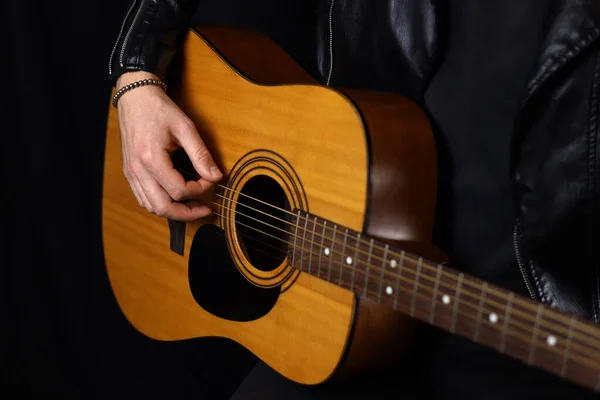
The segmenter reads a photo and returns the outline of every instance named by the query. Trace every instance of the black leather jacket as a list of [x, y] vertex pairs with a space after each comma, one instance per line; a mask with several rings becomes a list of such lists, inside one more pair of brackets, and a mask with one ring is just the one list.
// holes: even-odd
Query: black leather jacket
[[[514, 233], [515, 251], [522, 274], [533, 298], [600, 323], [600, 153], [598, 113], [600, 106], [600, 3], [596, 0], [558, 0], [551, 3], [542, 48], [521, 105], [521, 115], [513, 142], [513, 166], [518, 214]], [[318, 17], [313, 26], [299, 23], [293, 12], [284, 15], [280, 4], [289, 2], [267, 0], [238, 2], [242, 10], [228, 11], [233, 0], [220, 0], [220, 12], [210, 16], [202, 14], [196, 0], [134, 0], [124, 21], [110, 60], [110, 76], [113, 82], [125, 71], [144, 70], [164, 75], [177, 44], [178, 34], [184, 31], [194, 14], [202, 16], [201, 20], [209, 22], [231, 22], [222, 16], [236, 14], [235, 24], [259, 28], [269, 35], [269, 24], [278, 24], [273, 36], [281, 35], [281, 27], [288, 26], [289, 33], [303, 28], [311, 31], [318, 46], [311, 46], [316, 67], [312, 72], [322, 83], [401, 92], [419, 102], [443, 50], [444, 2], [432, 0], [315, 0], [311, 13]], [[263, 22], [250, 20], [260, 14]], [[295, 48], [285, 48], [293, 53]]]

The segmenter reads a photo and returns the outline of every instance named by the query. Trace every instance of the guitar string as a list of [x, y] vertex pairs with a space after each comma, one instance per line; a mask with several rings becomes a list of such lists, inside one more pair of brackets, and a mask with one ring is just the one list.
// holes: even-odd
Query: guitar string
[[[273, 205], [269, 203], [223, 185], [219, 184], [220, 187], [227, 190], [250, 199], [287, 214], [303, 221], [307, 220], [312, 223], [311, 219]], [[571, 316], [566, 316], [555, 312], [549, 308], [553, 320], [564, 325], [564, 331], [568, 330]], [[401, 257], [414, 264], [419, 263], [419, 260], [412, 257], [406, 253], [403, 254], [390, 250], [387, 255], [393, 255], [397, 258]], [[519, 299], [514, 299], [515, 303], [524, 308], [528, 309], [534, 313], [537, 313], [537, 306]], [[600, 340], [600, 335], [597, 331], [596, 327], [590, 327], [583, 325], [580, 330], [585, 331], [596, 340]], [[483, 290], [483, 285], [472, 280], [468, 279], [462, 282], [464, 286], [469, 286], [479, 291]], [[487, 293], [496, 295], [506, 301], [511, 293], [506, 294], [493, 288], [486, 288]], [[301, 230], [305, 230], [302, 226], [289, 221], [283, 220], [268, 213], [263, 214], [279, 220], [295, 228], [297, 227]], [[435, 273], [437, 268], [421, 261], [421, 267], [426, 270]], [[252, 208], [238, 201], [235, 201], [223, 195], [217, 194], [220, 197], [232, 201], [236, 204], [240, 204], [252, 210], [260, 212], [259, 210]], [[441, 275], [458, 282], [456, 277], [442, 269]], [[317, 222], [316, 226], [322, 227], [329, 232], [334, 230], [330, 227]], [[370, 245], [370, 242], [361, 237], [356, 240], [366, 245]], [[385, 247], [374, 244], [373, 248], [381, 251], [385, 251]], [[332, 248], [340, 242], [332, 241]], [[366, 254], [363, 250], [359, 249], [359, 253]], [[383, 259], [376, 256], [378, 260], [383, 261]], [[318, 238], [323, 235], [317, 234]]]
[[[218, 187], [227, 190], [263, 204], [277, 210], [305, 221], [309, 219], [284, 209], [230, 188], [221, 184], [217, 184]], [[561, 328], [567, 331], [571, 322], [571, 316], [568, 317], [558, 313], [551, 309], [547, 309], [544, 317], [548, 320], [552, 319], [556, 322], [564, 324], [566, 326]], [[587, 327], [581, 320], [577, 319], [579, 327], [572, 329], [579, 333], [586, 332], [595, 340], [600, 340], [594, 327]], [[537, 306], [528, 303], [519, 299], [514, 299], [514, 303], [524, 308], [537, 312]], [[486, 293], [496, 295], [504, 300], [508, 301], [508, 295], [493, 288], [488, 288]], [[405, 254], [399, 254], [393, 250], [389, 253], [397, 256], [395, 257], [403, 257], [406, 262], [418, 263], [419, 261]], [[463, 282], [463, 286], [469, 286], [481, 291], [484, 286], [468, 279]], [[303, 230], [305, 229], [298, 225], [263, 212], [264, 214], [277, 219], [293, 227]], [[436, 272], [436, 268], [431, 266], [426, 263], [421, 262], [421, 267], [430, 272]], [[457, 281], [455, 277], [442, 269], [441, 275]], [[217, 193], [218, 196], [238, 204], [251, 208], [238, 201], [233, 200]], [[178, 170], [194, 177], [201, 178], [198, 174], [181, 169]], [[371, 243], [361, 238], [356, 240], [366, 244]], [[376, 245], [372, 246], [380, 250], [385, 250], [383, 246]], [[331, 228], [319, 223], [318, 226], [331, 230]], [[528, 316], [535, 321], [535, 316]], [[358, 250], [362, 253], [365, 254], [363, 250]], [[384, 260], [376, 256], [380, 261]], [[340, 244], [336, 240], [335, 244]], [[381, 267], [372, 266], [379, 269]], [[332, 240], [332, 249], [334, 246]], [[319, 233], [318, 237], [322, 237]], [[261, 212], [260, 210], [255, 210]]]
[[[527, 343], [531, 343], [535, 344], [537, 348], [545, 349], [564, 358], [564, 352], [566, 349], [566, 340], [558, 342], [553, 346], [544, 345], [543, 337], [554, 335], [540, 328], [536, 337], [533, 341], [530, 335], [515, 331], [505, 331], [500, 320], [493, 324], [487, 319], [479, 319], [471, 314], [465, 313], [458, 307], [455, 314], [460, 315], [469, 320], [485, 324], [489, 328], [501, 333], [505, 336], [520, 339]], [[595, 365], [587, 365], [600, 371], [600, 352], [595, 359], [590, 356], [590, 350], [596, 350], [593, 345], [588, 348], [584, 348], [578, 343], [572, 340], [569, 349], [569, 359], [588, 362]], [[410, 296], [419, 297], [425, 302], [432, 302], [432, 296], [417, 292], [412, 292], [408, 288], [400, 286], [400, 291], [403, 291]], [[457, 301], [459, 304], [466, 305], [478, 311], [481, 309], [486, 312], [491, 311], [464, 299], [460, 295]], [[522, 328], [528, 333], [530, 326], [518, 320], [517, 321], [511, 313], [510, 325], [516, 325]], [[519, 350], [524, 350], [531, 351], [531, 346], [525, 346], [517, 345]], [[420, 286], [426, 288], [429, 294], [435, 291], [427, 286]], [[368, 287], [367, 287], [368, 293], [378, 293]], [[227, 220], [232, 220], [224, 215], [218, 215]], [[411, 284], [416, 281], [410, 279], [407, 283]], [[293, 267], [304, 273], [302, 268]], [[226, 233], [218, 233], [224, 236]], [[260, 240], [253, 238], [255, 240], [260, 242]], [[290, 245], [292, 243], [284, 242]], [[439, 318], [439, 314], [435, 317]], [[346, 267], [342, 265], [341, 268]], [[576, 351], [581, 350], [582, 352]]]
[[[599, 370], [598, 360], [590, 358], [588, 353], [582, 354], [576, 351], [570, 352], [567, 357], [566, 347], [569, 346], [569, 351], [573, 349], [568, 344], [563, 348], [557, 345], [555, 350], [549, 350], [554, 354], [560, 357], [561, 361], [554, 372], [562, 378], [570, 376], [573, 370], [573, 366], [569, 369], [569, 362], [573, 361], [579, 364], [581, 367]], [[524, 361], [525, 354], [531, 354], [533, 343], [537, 348], [546, 349], [551, 349], [547, 346], [543, 345], [543, 338], [538, 334], [533, 342], [530, 335], [526, 336], [522, 332], [510, 331], [506, 332], [502, 329], [503, 335], [502, 340], [500, 343], [500, 349], [496, 349], [493, 345], [489, 344], [488, 346], [497, 350], [502, 354], [510, 354], [510, 351], [506, 352], [506, 336], [513, 339], [517, 339], [516, 344], [511, 342], [511, 349], [518, 349], [520, 354], [514, 354], [511, 356]], [[251, 240], [256, 241], [274, 249], [283, 255], [287, 255], [286, 251], [264, 242], [251, 236], [240, 234], [246, 240]], [[468, 325], [469, 321], [481, 321], [470, 314], [464, 313], [458, 308], [456, 314], [462, 316], [467, 321], [463, 321]], [[455, 322], [456, 316], [449, 320], [450, 316], [435, 314], [434, 318], [439, 322], [446, 323], [451, 322]], [[260, 252], [266, 256], [274, 259], [280, 263], [280, 259], [255, 247], [244, 242], [244, 246]], [[485, 326], [489, 328], [495, 325], [489, 321], [484, 319], [483, 322]], [[431, 297], [418, 293], [418, 297], [431, 301]], [[225, 236], [225, 231], [213, 232], [213, 233], [223, 237]], [[402, 288], [406, 293], [411, 294], [406, 288]], [[368, 289], [369, 294], [373, 292], [369, 287]], [[472, 304], [466, 303], [470, 306], [474, 307]], [[547, 362], [543, 366], [547, 368]], [[461, 298], [458, 299], [460, 304]], [[543, 365], [538, 362], [538, 365]]]
[[[272, 228], [281, 231], [294, 237], [291, 233], [285, 230], [275, 226], [269, 224], [265, 222], [242, 213], [220, 204], [212, 202], [222, 208], [232, 211], [239, 215], [241, 215], [259, 222]], [[381, 272], [382, 268], [375, 265], [368, 267], [389, 276], [393, 276], [394, 272], [384, 269]], [[336, 253], [343, 256], [347, 254], [335, 250], [335, 244], [342, 244], [338, 241], [332, 241], [332, 249], [330, 250], [332, 253]], [[548, 314], [545, 315], [547, 322], [542, 320], [542, 325], [548, 326], [554, 331], [556, 331], [556, 327], [554, 324], [550, 325], [549, 317], [547, 318]], [[517, 309], [515, 309], [516, 312], [526, 316], [531, 320], [529, 321], [535, 322], [536, 317], [527, 314]], [[312, 244], [322, 248], [322, 245], [313, 241], [309, 239], [304, 238], [304, 240], [310, 244]], [[502, 309], [503, 305], [493, 300], [488, 300], [487, 303], [492, 303]], [[474, 297], [479, 300], [481, 296], [473, 293], [469, 291], [466, 292], [472, 297]], [[486, 294], [491, 294], [500, 297], [502, 297], [495, 294], [500, 292], [490, 290], [486, 290]], [[568, 332], [569, 328], [567, 327], [562, 327], [559, 325], [562, 334]], [[258, 210], [239, 202], [236, 203], [258, 212], [262, 210]], [[453, 287], [447, 284], [440, 280], [440, 284], [444, 286], [449, 289], [453, 289]], [[424, 275], [428, 281], [435, 283], [435, 279], [427, 275]], [[376, 256], [371, 256], [371, 259], [375, 259], [379, 261], [384, 261], [384, 259], [380, 257]], [[294, 227], [297, 225], [287, 221], [279, 219], [281, 221]], [[302, 231], [309, 230], [305, 228], [298, 225], [298, 229]], [[598, 340], [598, 338], [586, 334], [590, 339], [594, 340]], [[410, 263], [415, 261], [407, 257], [404, 258]], [[282, 240], [273, 235], [268, 235], [275, 239]], [[315, 231], [315, 236], [320, 237], [324, 236], [317, 234]], [[363, 251], [358, 251], [364, 254], [369, 255]], [[479, 285], [481, 289], [483, 289], [483, 285]], [[264, 232], [258, 231], [264, 234], [268, 234]], [[554, 311], [550, 309], [547, 309], [547, 311]], [[366, 263], [362, 262], [366, 267]], [[434, 269], [429, 270], [434, 272]], [[571, 320], [568, 321], [571, 323]], [[536, 309], [537, 312], [537, 306]]]
[[[546, 349], [562, 359], [557, 368], [557, 375], [561, 371], [561, 377], [565, 377], [572, 373], [572, 370], [567, 367], [571, 361], [575, 362], [584, 367], [598, 370], [600, 365], [596, 360], [590, 358], [587, 353], [583, 354], [574, 351], [568, 358], [564, 357], [564, 349], [557, 345], [553, 348], [543, 345], [543, 338], [539, 335], [532, 342], [531, 336], [515, 331], [508, 331], [505, 333], [502, 329], [502, 333], [510, 339], [515, 339], [510, 345], [510, 350], [519, 350], [520, 356], [516, 353], [511, 356], [516, 358], [525, 357], [526, 352], [531, 352], [531, 343], [535, 344], [539, 349]], [[468, 326], [471, 321], [477, 321], [472, 314], [463, 313], [459, 308], [455, 315], [464, 317], [463, 322]], [[454, 318], [444, 314], [438, 314], [434, 316], [437, 321], [449, 325], [453, 323]], [[496, 328], [496, 325], [486, 319], [482, 321], [486, 328]], [[504, 350], [496, 349], [502, 354], [512, 355], [510, 351], [506, 351], [506, 345], [501, 342], [499, 346], [503, 347]], [[418, 296], [425, 301], [431, 301], [430, 297], [418, 292]], [[225, 232], [212, 232], [220, 236], [225, 236]], [[488, 347], [495, 348], [493, 345], [489, 344]], [[280, 249], [277, 249], [281, 252], [286, 253]], [[373, 292], [370, 288], [368, 292]], [[464, 337], [469, 337], [466, 333]], [[257, 240], [251, 237], [247, 238]], [[425, 315], [422, 319], [426, 319]]]
[[[559, 334], [556, 329], [550, 326], [550, 332], [546, 331], [547, 324], [543, 324], [543, 320], [537, 322], [542, 327], [542, 333], [548, 334], [547, 336]], [[237, 222], [241, 225], [257, 231], [265, 235], [267, 235], [273, 238], [281, 241], [291, 246], [291, 243], [284, 240], [285, 239], [278, 238], [267, 233], [250, 226]], [[576, 344], [576, 347], [580, 347], [579, 342], [582, 342], [584, 346], [589, 344], [583, 338], [575, 337], [571, 337], [571, 342]], [[484, 311], [489, 314], [489, 313], [494, 312], [490, 308], [476, 306], [473, 304], [463, 301], [463, 303], [468, 304], [474, 308], [478, 310], [481, 308], [482, 312]], [[462, 294], [466, 294], [477, 299], [481, 300], [481, 297], [474, 294], [468, 291], [460, 293]], [[503, 305], [499, 304], [488, 299], [485, 304], [492, 305], [494, 302], [502, 311]], [[515, 324], [527, 330], [531, 325], [526, 325], [520, 322]], [[421, 289], [424, 287], [428, 289], [431, 293], [433, 290], [427, 286], [421, 284], [417, 284]], [[357, 270], [353, 273], [358, 273], [363, 276], [368, 275], [363, 271]], [[218, 214], [217, 215], [227, 220], [231, 221], [232, 220], [224, 215]], [[292, 247], [299, 247], [303, 250], [306, 251], [305, 247], [294, 245]], [[343, 270], [343, 268], [350, 268], [345, 265], [340, 265], [340, 269]], [[530, 318], [525, 318], [525, 322], [532, 322]], [[517, 310], [513, 310], [513, 316], [519, 312]], [[594, 344], [589, 346], [593, 349], [597, 349]], [[407, 283], [415, 283], [415, 279], [413, 279]], [[591, 351], [587, 347], [584, 351]], [[523, 315], [523, 313], [519, 313], [519, 314]], [[524, 315], [527, 317], [527, 314]], [[416, 279], [416, 272], [415, 277]]]
[[[224, 186], [220, 185], [223, 188], [256, 201], [305, 221], [308, 219], [309, 222], [313, 223], [310, 219], [288, 211], [247, 195]], [[561, 329], [568, 331], [571, 320], [571, 316], [565, 316], [556, 312], [552, 309], [548, 309], [552, 318], [548, 318], [548, 313], [545, 317], [566, 325]], [[589, 327], [584, 325], [577, 329], [587, 332], [594, 340], [600, 340], [595, 327]], [[507, 302], [510, 294], [506, 294], [493, 288], [487, 288], [487, 293], [496, 295]], [[537, 306], [515, 298], [515, 302], [519, 305], [532, 311], [537, 313]], [[392, 250], [387, 254], [393, 254], [398, 257], [402, 257], [409, 262], [418, 263], [418, 260], [405, 254], [398, 254]], [[463, 284], [479, 290], [483, 289], [483, 285], [466, 279]], [[262, 212], [264, 214], [281, 221], [295, 228], [297, 224], [284, 220], [270, 214]], [[431, 272], [436, 272], [436, 267], [429, 266], [425, 263], [421, 263], [421, 267]], [[233, 202], [239, 204], [255, 211], [261, 212], [261, 211], [248, 206], [238, 201]], [[442, 274], [457, 281], [454, 276], [442, 270]], [[316, 225], [332, 231], [332, 227], [326, 227], [322, 224], [318, 223]], [[370, 244], [369, 242], [361, 238], [356, 239], [364, 244]], [[383, 251], [385, 247], [374, 245], [373, 247]], [[221, 195], [217, 195], [232, 202], [233, 200]], [[336, 244], [340, 244], [338, 241], [332, 242], [332, 248]], [[298, 225], [299, 230], [306, 229]], [[382, 258], [374, 256], [382, 262]], [[319, 234], [316, 234], [317, 237], [323, 237]], [[363, 254], [367, 254], [363, 251], [359, 250]], [[535, 318], [532, 314], [530, 318]]]
[[[264, 246], [270, 247], [275, 251], [287, 256], [287, 252], [269, 243], [260, 240], [253, 237], [243, 234], [239, 234], [246, 240], [251, 240], [259, 243]], [[281, 262], [283, 261], [278, 258], [271, 253], [269, 253], [262, 249], [255, 246], [249, 245], [244, 241], [244, 247], [250, 248], [274, 260]]]

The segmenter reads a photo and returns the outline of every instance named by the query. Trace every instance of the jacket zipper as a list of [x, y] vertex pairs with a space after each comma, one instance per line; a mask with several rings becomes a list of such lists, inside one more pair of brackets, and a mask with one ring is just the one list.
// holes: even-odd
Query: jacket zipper
[[137, 0], [134, 0], [125, 17], [123, 20], [118, 36], [112, 50], [109, 62], [109, 76], [112, 76], [112, 64], [114, 57], [115, 52], [117, 48], [125, 27], [126, 23], [128, 20], [130, 15], [134, 8], [137, 3]]
[[517, 222], [513, 231], [513, 243], [516, 257], [519, 268], [524, 281], [527, 288], [530, 296], [532, 300], [537, 300], [537, 297], [533, 291], [533, 287], [526, 272], [521, 256], [518, 240], [518, 232], [519, 222]]
[[333, 67], [333, 12], [335, 0], [331, 0], [328, 19], [329, 29], [329, 62], [328, 75], [326, 81], [326, 85], [329, 86], [332, 75]]
[[141, 0], [140, 6], [137, 11], [133, 21], [130, 26], [124, 39], [123, 44], [121, 48], [119, 59], [120, 66], [123, 67], [124, 65], [123, 59], [124, 57], [125, 49], [128, 43], [131, 34], [135, 25], [141, 14], [145, 0]]

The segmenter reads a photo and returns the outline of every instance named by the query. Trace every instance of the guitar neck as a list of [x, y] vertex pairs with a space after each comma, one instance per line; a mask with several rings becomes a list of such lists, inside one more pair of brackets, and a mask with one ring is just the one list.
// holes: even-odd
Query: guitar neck
[[295, 268], [342, 287], [451, 333], [459, 335], [492, 348], [503, 354], [520, 360], [533, 367], [539, 368], [597, 391], [600, 389], [600, 333], [596, 325], [468, 275], [442, 264], [434, 264], [414, 254], [390, 247], [389, 245], [308, 213], [296, 211], [291, 234], [290, 262]]

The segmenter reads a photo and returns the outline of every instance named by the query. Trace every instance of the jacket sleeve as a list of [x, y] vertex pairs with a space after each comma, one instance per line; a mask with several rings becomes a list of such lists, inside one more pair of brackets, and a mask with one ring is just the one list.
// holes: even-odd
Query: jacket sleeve
[[192, 16], [196, 8], [198, 0], [132, 0], [125, 15], [110, 56], [109, 67], [109, 76], [114, 86], [117, 80], [123, 73], [133, 71], [144, 71], [153, 73], [164, 79], [169, 64], [176, 50], [181, 34], [187, 31]]

